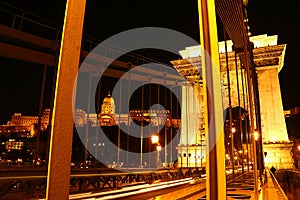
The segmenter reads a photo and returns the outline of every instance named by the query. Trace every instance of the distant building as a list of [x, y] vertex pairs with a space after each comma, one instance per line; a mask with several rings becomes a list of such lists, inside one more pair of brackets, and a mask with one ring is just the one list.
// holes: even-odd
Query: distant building
[[[38, 129], [39, 117], [37, 116], [24, 116], [23, 117], [21, 113], [14, 113], [11, 117], [11, 118], [10, 122], [9, 120], [6, 125], [1, 125], [0, 128], [0, 133], [13, 133], [11, 132], [18, 133], [24, 133], [23, 135], [21, 134], [21, 136], [26, 137], [31, 137], [35, 136], [36, 132]], [[40, 131], [42, 131], [46, 130], [49, 124], [50, 109], [45, 109], [42, 114], [41, 118]]]
[[144, 110], [132, 109], [134, 110], [130, 110], [130, 117], [131, 117], [133, 121], [139, 121], [141, 122], [142, 120], [146, 122], [151, 123], [155, 126], [162, 125], [170, 126], [171, 121], [170, 120], [170, 112], [167, 110]]
[[[101, 126], [110, 126], [123, 124], [128, 126], [134, 121], [139, 123], [143, 121], [147, 123], [152, 123], [154, 126], [161, 125], [171, 126], [179, 128], [181, 120], [179, 119], [171, 119], [171, 113], [167, 110], [142, 110], [136, 109], [130, 110], [130, 114], [115, 113], [115, 105], [114, 100], [109, 93], [104, 99], [101, 108], [101, 113], [98, 114], [94, 113], [87, 114], [84, 110], [76, 108], [74, 111], [73, 118], [75, 126], [84, 126], [89, 123], [89, 125], [94, 126], [100, 125]], [[36, 135], [39, 117], [37, 116], [24, 116], [20, 113], [14, 113], [11, 117], [11, 121], [8, 121], [6, 125], [0, 125], [0, 134], [14, 133], [18, 133], [18, 137], [33, 137]], [[50, 109], [48, 108], [43, 111], [41, 118], [41, 124], [40, 131], [45, 131], [50, 123]]]
[[[31, 126], [35, 124], [37, 125], [38, 123], [39, 117], [37, 116], [22, 116], [21, 113], [14, 113], [14, 114], [11, 118], [11, 120], [7, 122], [7, 125], [10, 126]], [[50, 109], [45, 109], [41, 117], [41, 130], [45, 130], [49, 124], [49, 121]]]
[[74, 122], [75, 125], [78, 126], [85, 126], [83, 125], [87, 124], [87, 120], [86, 113], [84, 110], [80, 109], [75, 109], [73, 118]]
[[139, 123], [143, 121], [147, 123], [151, 123], [155, 126], [162, 125], [179, 127], [180, 125], [180, 119], [171, 119], [171, 115], [169, 111], [170, 110], [148, 110], [132, 109], [129, 114], [116, 114], [115, 111], [115, 105], [114, 100], [110, 94], [110, 92], [107, 97], [104, 98], [103, 103], [101, 107], [101, 112], [98, 116], [98, 122], [100, 126], [109, 126], [122, 124], [129, 125], [134, 121]]
[[300, 112], [300, 107], [295, 107], [288, 110], [285, 110], [284, 113], [285, 118], [286, 118], [290, 117], [294, 115], [298, 115]]

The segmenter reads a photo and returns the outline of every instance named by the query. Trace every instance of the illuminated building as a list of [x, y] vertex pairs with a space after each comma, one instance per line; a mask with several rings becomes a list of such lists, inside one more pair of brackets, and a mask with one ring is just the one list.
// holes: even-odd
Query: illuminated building
[[75, 109], [74, 114], [74, 118], [73, 116], [74, 122], [74, 124], [77, 126], [83, 126], [87, 124], [87, 120], [85, 111], [81, 109]]
[[115, 111], [115, 105], [114, 100], [110, 94], [108, 94], [108, 96], [104, 98], [103, 103], [101, 107], [101, 112], [98, 116], [98, 121], [100, 126], [109, 126], [122, 124], [129, 125], [134, 121], [139, 123], [143, 122], [148, 123], [153, 123], [151, 124], [155, 126], [162, 125], [171, 126], [171, 124], [175, 127], [179, 127], [180, 125], [180, 119], [171, 119], [171, 115], [169, 111], [167, 110], [146, 110], [134, 109], [130, 110], [130, 114], [116, 114]]
[[[13, 132], [26, 133], [30, 132], [30, 135], [26, 135], [27, 137], [31, 137], [35, 136], [37, 129], [38, 122], [39, 118], [38, 116], [24, 116], [20, 113], [14, 113], [11, 117], [11, 118], [10, 122], [9, 120], [6, 125], [1, 125], [0, 128], [0, 133], [8, 133]], [[49, 125], [49, 121], [50, 109], [45, 109], [41, 117], [41, 124], [40, 131], [45, 131]]]
[[300, 107], [295, 107], [288, 110], [285, 110], [284, 113], [285, 118], [292, 117], [290, 116], [298, 115], [300, 112]]
[[155, 126], [162, 125], [170, 126], [170, 112], [167, 110], [144, 110], [132, 109], [134, 110], [130, 110], [130, 116], [133, 121], [137, 121], [141, 122], [142, 120], [146, 122], [147, 123], [151, 123]]

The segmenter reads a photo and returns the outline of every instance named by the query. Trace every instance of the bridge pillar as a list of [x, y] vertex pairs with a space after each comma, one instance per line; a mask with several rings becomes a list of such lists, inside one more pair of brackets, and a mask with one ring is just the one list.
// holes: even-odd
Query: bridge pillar
[[263, 151], [266, 152], [265, 162], [265, 166], [270, 168], [273, 166], [277, 169], [290, 169], [294, 167], [293, 162], [291, 151], [293, 145], [291, 141], [289, 140], [285, 121], [284, 116], [281, 94], [278, 73], [281, 68], [277, 65], [273, 65], [269, 66], [263, 66], [257, 67], [258, 77], [258, 81], [261, 115], [262, 125], [263, 147]]
[[[253, 54], [258, 76], [258, 84], [260, 107], [262, 130], [263, 150], [266, 154], [265, 160], [265, 166], [269, 167], [273, 166], [279, 169], [288, 169], [293, 168], [293, 161], [291, 153], [292, 143], [289, 139], [285, 122], [278, 74], [282, 68], [284, 63], [284, 57], [286, 48], [286, 44], [277, 44], [277, 35], [271, 36], [264, 35], [252, 36], [250, 39], [254, 44]], [[201, 49], [198, 45], [193, 47], [188, 47], [180, 52], [183, 58], [184, 59], [171, 61], [174, 67], [183, 75], [187, 74], [196, 75], [195, 70], [201, 71], [201, 67], [199, 63], [201, 62]], [[229, 66], [231, 81], [230, 79], [231, 90], [232, 106], [234, 107], [238, 105], [237, 100], [237, 95], [238, 91], [235, 87], [237, 79], [236, 76], [234, 58], [234, 53], [230, 47], [232, 46], [232, 41], [227, 41], [228, 45]], [[226, 78], [227, 76], [224, 49], [224, 42], [219, 42], [219, 47], [221, 70], [223, 100], [224, 110], [228, 105], [228, 84]], [[240, 65], [240, 61], [238, 61], [238, 74], [245, 74], [244, 70]], [[240, 94], [243, 94], [243, 86], [241, 78], [240, 77], [239, 84]], [[245, 105], [245, 110], [249, 108], [248, 102], [241, 101], [241, 105]], [[245, 82], [244, 87], [247, 87]]]
[[182, 87], [182, 97], [181, 120], [181, 128], [180, 143], [177, 148], [178, 152], [178, 167], [201, 167], [205, 166], [206, 158], [206, 151], [205, 142], [204, 121], [204, 111], [203, 90], [202, 83], [198, 83], [200, 80], [190, 80], [188, 77], [189, 83], [184, 83]]

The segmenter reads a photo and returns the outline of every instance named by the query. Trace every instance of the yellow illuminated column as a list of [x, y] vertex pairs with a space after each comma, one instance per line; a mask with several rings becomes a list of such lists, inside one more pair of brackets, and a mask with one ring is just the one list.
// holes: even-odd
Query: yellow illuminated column
[[263, 138], [263, 142], [289, 142], [289, 140], [285, 121], [282, 101], [279, 81], [278, 72], [278, 67], [270, 66], [272, 67], [264, 67], [258, 68], [258, 84], [260, 96], [259, 96], [261, 103], [260, 105], [261, 109], [262, 121], [263, 125], [262, 130]]
[[[225, 165], [225, 151], [224, 142], [223, 119], [223, 112], [221, 88], [218, 42], [217, 31], [215, 7], [214, 0], [198, 0], [199, 19], [200, 27], [200, 40], [202, 48], [206, 51], [202, 53], [204, 85], [209, 93], [211, 102], [206, 99], [206, 104], [208, 108], [205, 119], [206, 119], [206, 130], [208, 130], [207, 150], [208, 154], [206, 161], [206, 198], [212, 200], [222, 200], [226, 199], [226, 188]], [[207, 123], [208, 117], [210, 117], [210, 124]]]
[[69, 199], [70, 171], [70, 167], [72, 144], [73, 127], [72, 100], [73, 88], [78, 70], [79, 66], [79, 62], [81, 45], [82, 33], [84, 17], [86, 0], [75, 0], [77, 1], [68, 0], [66, 6], [64, 25], [62, 37], [56, 83], [55, 96], [53, 111], [51, 134], [49, 156], [47, 183], [46, 199], [51, 199], [55, 200], [60, 199]]
[[187, 82], [182, 87], [182, 93], [181, 124], [182, 124], [181, 129], [180, 144], [184, 145], [188, 145], [197, 144], [196, 136], [198, 132], [198, 122], [199, 124], [198, 117], [200, 112], [199, 109], [199, 100], [197, 97], [197, 90], [200, 90], [195, 87], [193, 83]]

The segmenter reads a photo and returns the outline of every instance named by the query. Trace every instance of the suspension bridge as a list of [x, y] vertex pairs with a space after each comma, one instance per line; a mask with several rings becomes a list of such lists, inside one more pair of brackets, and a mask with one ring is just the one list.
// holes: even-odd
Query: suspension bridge
[[[123, 49], [100, 45], [96, 39], [85, 35], [81, 40], [85, 1], [76, 4], [69, 2], [63, 31], [57, 28], [37, 22], [28, 17], [11, 12], [6, 9], [1, 10], [2, 14], [11, 19], [10, 23], [3, 23], [0, 27], [1, 40], [0, 56], [42, 65], [44, 70], [39, 112], [41, 117], [47, 67], [54, 68], [53, 73], [51, 116], [47, 161], [47, 167], [25, 167], [1, 169], [1, 197], [15, 197], [15, 195], [53, 199], [117, 198], [121, 199], [131, 194], [133, 199], [152, 198], [148, 191], [157, 191], [154, 196], [174, 195], [175, 190], [186, 190], [183, 196], [176, 194], [179, 199], [197, 198], [202, 199], [247, 198], [268, 198], [265, 188], [274, 189], [276, 198], [286, 198], [278, 182], [271, 181], [273, 177], [266, 168], [274, 166], [278, 169], [293, 169], [293, 163], [290, 152], [292, 144], [288, 139], [283, 113], [278, 75], [284, 64], [285, 44], [277, 44], [277, 36], [262, 35], [250, 37], [247, 27], [248, 21], [246, 7], [242, 1], [204, 1], [199, 1], [201, 46], [184, 47], [179, 52], [181, 59], [171, 61], [171, 66], [137, 54], [128, 53]], [[82, 128], [75, 127], [80, 138], [84, 138], [85, 148], [83, 159], [83, 168], [71, 168], [72, 137], [74, 130], [74, 115], [72, 107], [73, 86], [78, 72], [83, 73], [86, 80], [78, 79], [78, 85], [86, 82], [84, 101], [86, 112], [86, 125]], [[121, 127], [121, 119], [127, 126], [115, 129], [110, 138], [113, 145], [117, 147], [115, 152], [103, 152], [96, 150], [93, 154], [88, 146], [102, 142], [101, 134], [104, 129], [99, 126], [91, 127], [88, 122], [93, 114], [112, 117]], [[122, 79], [112, 96], [121, 98], [107, 101], [107, 111], [101, 111], [101, 92], [105, 94], [108, 92], [99, 76], [114, 79]], [[118, 165], [114, 168], [86, 165], [90, 155], [100, 159], [102, 165], [109, 157], [113, 157]], [[224, 33], [224, 42], [218, 42], [216, 33], [215, 10], [221, 19]], [[160, 127], [158, 112], [162, 114], [160, 104], [171, 113], [168, 126]], [[135, 96], [139, 116], [127, 112], [128, 104], [123, 105], [123, 101], [130, 102], [132, 92]], [[35, 26], [53, 33], [50, 39], [26, 30], [26, 24], [31, 27]], [[138, 139], [129, 137], [127, 133], [138, 132]], [[160, 136], [158, 141], [150, 141], [152, 135]], [[134, 153], [131, 160], [128, 151], [131, 146]], [[96, 137], [96, 143], [87, 142], [92, 136]], [[119, 167], [121, 161], [126, 162], [126, 167]], [[37, 132], [36, 138], [37, 144], [41, 133]], [[141, 187], [150, 189], [139, 193]], [[92, 93], [96, 91], [95, 102]], [[229, 9], [236, 12], [228, 14]], [[135, 94], [134, 89], [141, 90]], [[71, 17], [79, 20], [71, 21]], [[223, 115], [224, 109], [228, 115]], [[120, 117], [125, 110], [125, 116]], [[99, 51], [94, 51], [95, 46]]]

